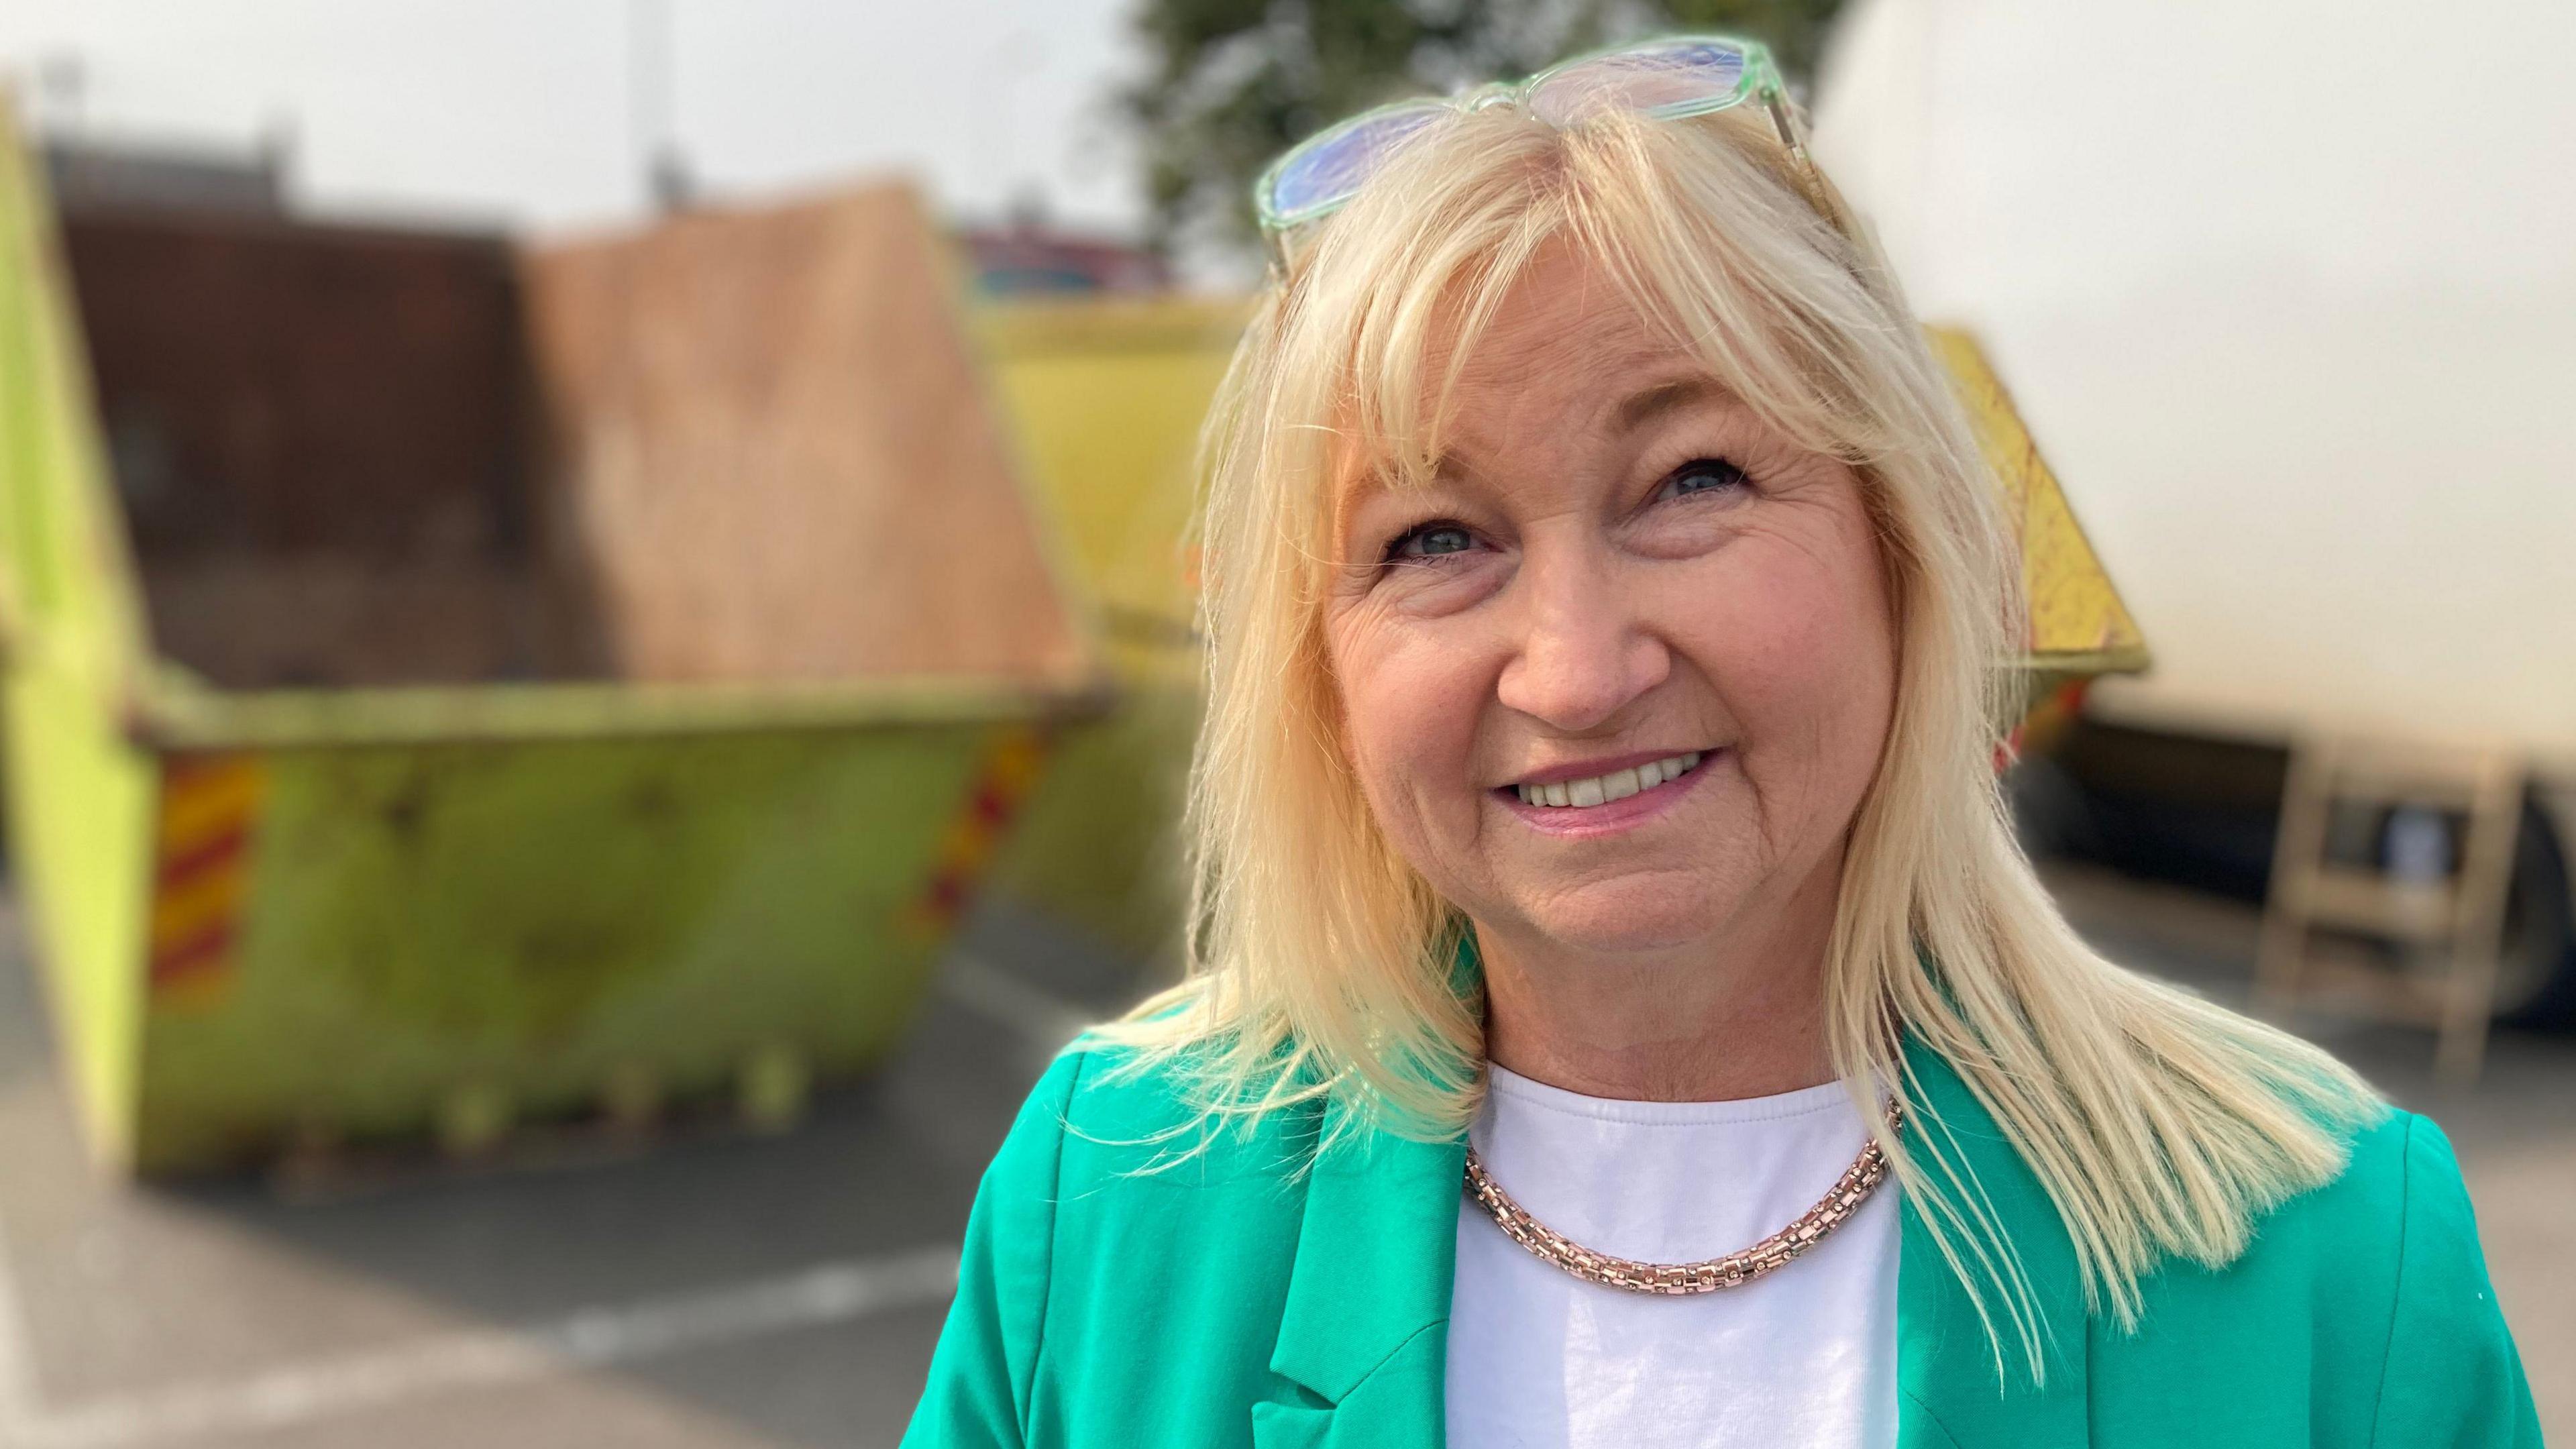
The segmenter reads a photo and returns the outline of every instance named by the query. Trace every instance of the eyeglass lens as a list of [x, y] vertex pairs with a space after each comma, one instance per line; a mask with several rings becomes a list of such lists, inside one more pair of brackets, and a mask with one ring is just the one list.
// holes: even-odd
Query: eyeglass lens
[[1617, 53], [1581, 62], [1544, 78], [1528, 99], [1532, 113], [1550, 125], [1567, 126], [1606, 109], [1652, 112], [1703, 109], [1735, 98], [1743, 82], [1746, 57], [1739, 49], [1702, 42], [1685, 42], [1662, 48]]
[[1428, 105], [1367, 116], [1301, 150], [1286, 162], [1271, 183], [1267, 206], [1274, 218], [1290, 222], [1317, 208], [1347, 200], [1401, 142], [1444, 113], [1444, 107]]

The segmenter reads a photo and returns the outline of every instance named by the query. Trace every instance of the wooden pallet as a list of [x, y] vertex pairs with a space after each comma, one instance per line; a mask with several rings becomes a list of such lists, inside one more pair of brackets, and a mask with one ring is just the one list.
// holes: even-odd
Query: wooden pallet
[[[2327, 738], [2301, 741], [2294, 748], [2280, 820], [2257, 969], [2258, 1000], [2274, 1012], [2325, 999], [2374, 1017], [2437, 1030], [2436, 1072], [2447, 1085], [2465, 1086], [2479, 1075], [2490, 1016], [2526, 766], [2508, 751], [2413, 742]], [[2330, 837], [2337, 807], [2344, 805], [2417, 808], [2465, 818], [2447, 869], [2403, 876], [2332, 858]], [[2320, 931], [2397, 944], [2405, 965], [2397, 969], [2317, 951]]]

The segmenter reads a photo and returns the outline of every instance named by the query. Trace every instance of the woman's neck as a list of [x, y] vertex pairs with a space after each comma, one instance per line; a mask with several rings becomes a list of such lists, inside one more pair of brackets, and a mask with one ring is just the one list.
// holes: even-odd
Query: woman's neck
[[1834, 1073], [1824, 1027], [1824, 966], [1839, 885], [1838, 861], [1770, 909], [1756, 909], [1703, 942], [1647, 954], [1586, 954], [1479, 930], [1478, 945], [1486, 973], [1486, 1055], [1517, 1074], [1585, 1095], [1624, 1100], [1717, 1101], [1773, 1095], [1832, 1081]]

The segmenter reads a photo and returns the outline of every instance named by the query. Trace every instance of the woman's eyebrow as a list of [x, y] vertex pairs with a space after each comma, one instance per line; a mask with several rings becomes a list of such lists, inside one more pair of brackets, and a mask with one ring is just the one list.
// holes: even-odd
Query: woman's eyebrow
[[[1334, 500], [1331, 526], [1334, 537], [1347, 540], [1365, 511], [1379, 502], [1410, 490], [1403, 488], [1383, 469], [1371, 468], [1356, 471], [1339, 487]], [[1459, 476], [1449, 471], [1456, 459], [1454, 454], [1444, 452], [1438, 461], [1429, 482], [1454, 484]]]
[[1622, 401], [1612, 416], [1612, 432], [1618, 436], [1630, 433], [1672, 412], [1726, 397], [1725, 389], [1713, 379], [1699, 373], [1666, 379], [1643, 388]]
[[[1673, 412], [1723, 401], [1733, 396], [1720, 382], [1704, 373], [1689, 373], [1663, 378], [1628, 395], [1610, 414], [1611, 436], [1625, 436]], [[1478, 473], [1465, 455], [1455, 448], [1445, 448], [1433, 461], [1425, 477], [1428, 483], [1456, 488], [1473, 488]], [[1398, 491], [1383, 474], [1368, 475], [1344, 492], [1346, 500], [1353, 506], [1366, 497]]]

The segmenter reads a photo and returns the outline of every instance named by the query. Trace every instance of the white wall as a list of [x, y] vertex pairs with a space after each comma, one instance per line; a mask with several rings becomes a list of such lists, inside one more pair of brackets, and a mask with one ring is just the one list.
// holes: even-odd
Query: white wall
[[1921, 311], [1978, 327], [2159, 657], [2154, 676], [2101, 689], [2107, 712], [2269, 732], [2305, 722], [2510, 737], [2576, 756], [2576, 83], [2576, 5], [2475, 0], [2438, 7], [2357, 0], [2000, 3], [1996, 0], [1860, 0], [1819, 87], [1818, 153], [1877, 225]]

